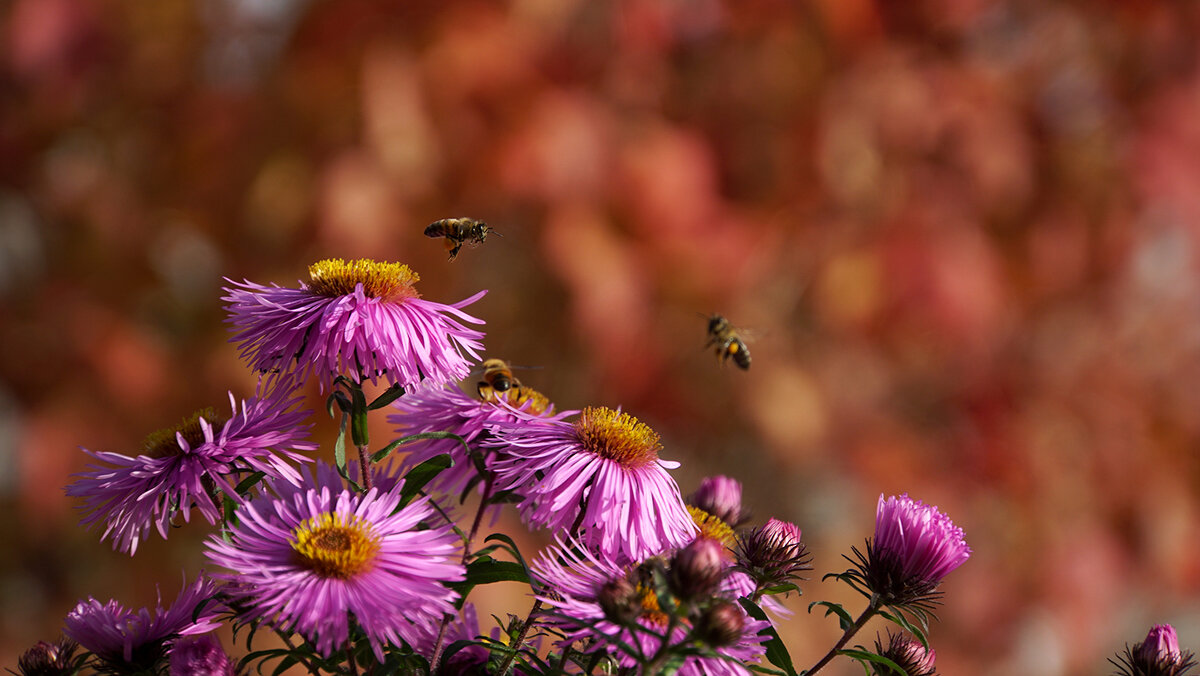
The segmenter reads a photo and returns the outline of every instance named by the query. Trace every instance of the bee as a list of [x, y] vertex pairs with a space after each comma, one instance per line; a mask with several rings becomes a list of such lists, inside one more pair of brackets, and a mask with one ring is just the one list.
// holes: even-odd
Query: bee
[[483, 361], [482, 379], [477, 383], [477, 390], [480, 398], [486, 401], [495, 401], [498, 397], [511, 390], [521, 388], [521, 383], [512, 373], [510, 365], [504, 360], [494, 358]]
[[528, 412], [537, 415], [553, 411], [553, 405], [545, 395], [521, 383], [512, 373], [512, 366], [506, 361], [493, 358], [484, 361], [482, 365], [482, 379], [477, 384], [477, 391], [483, 401], [491, 403], [505, 402], [514, 408], [522, 408]]
[[424, 231], [425, 235], [432, 238], [444, 237], [446, 247], [449, 251], [449, 260], [453, 262], [464, 244], [469, 243], [473, 245], [483, 243], [489, 233], [494, 233], [498, 236], [502, 236], [492, 228], [482, 221], [464, 217], [458, 218], [449, 218], [436, 221], [427, 226]]
[[718, 314], [714, 314], [709, 317], [707, 330], [708, 340], [704, 347], [716, 346], [716, 354], [722, 364], [731, 358], [737, 366], [744, 370], [748, 370], [751, 364], [751, 357], [747, 347], [736, 328], [725, 318]]

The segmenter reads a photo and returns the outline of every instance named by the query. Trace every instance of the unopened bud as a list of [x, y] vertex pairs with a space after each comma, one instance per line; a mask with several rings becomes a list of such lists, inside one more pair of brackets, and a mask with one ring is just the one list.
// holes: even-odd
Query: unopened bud
[[[875, 642], [877, 653], [893, 661], [902, 668], [906, 676], [935, 676], [935, 662], [936, 654], [934, 650], [925, 646], [920, 642], [904, 634], [894, 634], [889, 633], [889, 639], [887, 647], [883, 647], [877, 638]], [[886, 674], [895, 675], [894, 669], [880, 664], [873, 664], [874, 673], [880, 676]]]
[[617, 624], [624, 625], [631, 623], [641, 615], [642, 611], [641, 595], [635, 585], [624, 577], [610, 580], [603, 585], [599, 591], [597, 600], [607, 619]]
[[717, 589], [722, 579], [726, 566], [723, 545], [712, 539], [700, 537], [684, 548], [678, 551], [672, 559], [669, 575], [670, 588], [679, 598], [687, 600], [696, 600], [712, 595]]
[[218, 640], [211, 634], [201, 635], [176, 639], [171, 648], [169, 658], [169, 676], [234, 676], [236, 666], [222, 648]]
[[1154, 625], [1149, 632], [1146, 639], [1135, 647], [1134, 651], [1137, 656], [1147, 663], [1178, 663], [1181, 658], [1181, 651], [1175, 629], [1169, 624]]
[[721, 600], [708, 607], [700, 616], [696, 622], [694, 629], [696, 636], [709, 645], [716, 648], [732, 645], [741, 639], [744, 631], [745, 623], [745, 612], [736, 604], [729, 601]]
[[40, 641], [24, 653], [18, 660], [18, 668], [22, 676], [61, 676], [74, 673], [77, 669], [73, 656], [78, 644], [68, 639], [64, 638], [55, 643]]
[[745, 519], [742, 507], [742, 486], [737, 480], [724, 476], [715, 476], [703, 479], [698, 488], [687, 500], [688, 504], [697, 507], [711, 515], [718, 518], [731, 527], [736, 527]]
[[797, 577], [800, 572], [809, 569], [806, 549], [801, 540], [801, 530], [793, 524], [772, 518], [765, 524], [739, 539], [738, 553], [738, 564], [768, 586], [781, 583]]

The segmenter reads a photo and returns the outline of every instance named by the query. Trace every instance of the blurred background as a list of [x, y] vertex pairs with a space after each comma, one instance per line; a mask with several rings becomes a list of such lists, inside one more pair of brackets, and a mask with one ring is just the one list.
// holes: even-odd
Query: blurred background
[[[1200, 649], [1200, 540], [1197, 445], [1200, 440], [1200, 5], [1190, 2], [918, 0], [532, 0], [461, 2], [250, 0], [1, 0], [0, 8], [0, 537], [0, 668], [37, 640], [57, 638], [63, 617], [80, 597], [153, 605], [157, 582], [167, 603], [201, 566], [204, 529], [194, 524], [127, 557], [78, 527], [79, 512], [61, 490], [86, 463], [78, 447], [134, 453], [147, 433], [254, 388], [223, 327], [222, 277], [293, 286], [320, 257], [368, 257], [407, 262], [421, 274], [424, 297], [447, 303], [490, 289], [469, 311], [486, 320], [488, 353], [531, 368], [518, 375], [565, 408], [618, 404], [660, 431], [684, 493], [714, 472], [742, 479], [758, 524], [773, 515], [801, 525], [817, 567], [782, 631], [799, 666], [811, 665], [837, 635], [834, 621], [803, 612], [808, 600], [862, 601], [818, 579], [871, 533], [877, 497], [905, 492], [940, 506], [965, 530], [975, 556], [944, 583], [945, 603], [931, 636], [943, 674], [1111, 674], [1105, 660], [1159, 622], [1175, 623], [1185, 648]], [[485, 219], [500, 235], [448, 262], [442, 244], [421, 235], [426, 223], [452, 215]], [[747, 331], [754, 367], [744, 373], [704, 350], [706, 315], [716, 311]], [[482, 594], [483, 612], [527, 612], [529, 600], [499, 588]], [[835, 663], [828, 674], [860, 673], [851, 663]], [[332, 424], [320, 417], [319, 439], [332, 438]]]

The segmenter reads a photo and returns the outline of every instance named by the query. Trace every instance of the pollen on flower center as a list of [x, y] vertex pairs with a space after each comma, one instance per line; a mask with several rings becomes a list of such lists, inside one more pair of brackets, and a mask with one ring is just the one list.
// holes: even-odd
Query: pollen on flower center
[[324, 513], [319, 516], [307, 519], [293, 530], [291, 546], [298, 556], [301, 565], [326, 578], [350, 579], [370, 569], [380, 548], [379, 538], [373, 533], [368, 523], [352, 516], [348, 519], [336, 513]]
[[419, 275], [404, 264], [374, 261], [369, 259], [360, 259], [348, 261], [338, 258], [320, 260], [309, 267], [311, 281], [307, 286], [308, 290], [321, 296], [336, 297], [353, 293], [360, 282], [363, 286], [364, 292], [368, 297], [390, 300], [415, 297], [419, 295], [412, 285], [419, 280]]
[[710, 538], [728, 547], [732, 547], [735, 541], [735, 531], [721, 519], [695, 506], [687, 506], [688, 511], [699, 530], [699, 536]]
[[632, 469], [643, 467], [657, 460], [659, 451], [662, 447], [657, 433], [629, 414], [604, 407], [589, 407], [584, 409], [575, 425], [578, 437], [584, 449]]
[[165, 458], [179, 455], [182, 449], [177, 439], [177, 434], [181, 435], [190, 448], [194, 448], [205, 441], [203, 429], [200, 424], [201, 417], [215, 428], [221, 428], [229, 418], [217, 414], [213, 408], [206, 408], [198, 411], [174, 426], [158, 430], [148, 435], [145, 439], [142, 446], [142, 455], [154, 458]]
[[640, 595], [642, 611], [641, 618], [649, 622], [658, 626], [664, 627], [668, 625], [669, 619], [668, 615], [662, 610], [656, 594], [647, 586], [639, 584], [636, 589]]

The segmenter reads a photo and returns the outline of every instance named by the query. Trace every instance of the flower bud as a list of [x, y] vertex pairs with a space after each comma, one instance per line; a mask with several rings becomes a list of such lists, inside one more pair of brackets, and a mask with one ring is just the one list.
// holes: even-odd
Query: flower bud
[[726, 566], [723, 555], [724, 547], [713, 539], [701, 537], [676, 553], [672, 560], [669, 575], [670, 588], [679, 598], [687, 600], [696, 600], [712, 595], [717, 589], [721, 581]]
[[183, 637], [175, 640], [169, 652], [169, 676], [236, 676], [235, 664], [223, 650], [218, 640], [211, 633], [202, 635]]
[[772, 518], [765, 525], [754, 529], [738, 540], [738, 564], [760, 583], [760, 587], [777, 585], [798, 577], [800, 572], [809, 569], [806, 549], [801, 540], [801, 530], [793, 524]]
[[[885, 649], [877, 638], [875, 642], [876, 653], [891, 660], [904, 670], [905, 676], [932, 676], [936, 675], [935, 666], [935, 651], [927, 647], [920, 642], [904, 634], [893, 634], [889, 632], [889, 638], [888, 645]], [[886, 674], [895, 676], [895, 672], [889, 667], [879, 664], [872, 664], [873, 672], [880, 676]]]
[[732, 645], [741, 639], [745, 626], [745, 612], [735, 603], [721, 599], [709, 606], [700, 616], [695, 623], [694, 630], [696, 636], [709, 645], [715, 648]]
[[622, 577], [609, 580], [601, 587], [597, 596], [597, 600], [607, 619], [617, 624], [624, 625], [631, 623], [641, 615], [642, 611], [641, 594], [633, 583], [626, 578]]
[[18, 660], [18, 668], [21, 676], [63, 676], [74, 673], [78, 667], [74, 658], [74, 653], [78, 646], [75, 642], [69, 639], [64, 638], [55, 643], [40, 641], [24, 653]]
[[1181, 652], [1176, 632], [1172, 626], [1168, 624], [1154, 625], [1149, 632], [1146, 639], [1135, 647], [1134, 651], [1139, 658], [1146, 662], [1178, 663], [1181, 658]]
[[688, 498], [687, 503], [698, 508], [718, 518], [731, 527], [737, 527], [744, 519], [744, 514], [742, 506], [742, 486], [737, 480], [724, 476], [716, 476], [703, 479], [696, 491]]
[[1114, 659], [1108, 660], [1120, 668], [1119, 676], [1182, 676], [1188, 673], [1195, 663], [1193, 653], [1181, 649], [1174, 629], [1170, 624], [1153, 625], [1148, 633], [1146, 639], [1132, 648], [1128, 647]]

